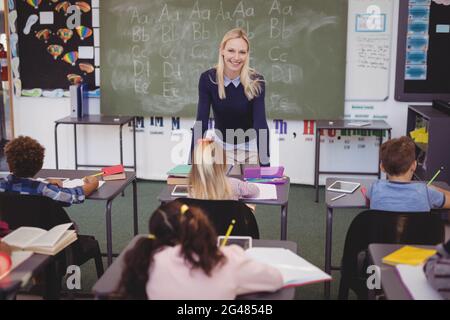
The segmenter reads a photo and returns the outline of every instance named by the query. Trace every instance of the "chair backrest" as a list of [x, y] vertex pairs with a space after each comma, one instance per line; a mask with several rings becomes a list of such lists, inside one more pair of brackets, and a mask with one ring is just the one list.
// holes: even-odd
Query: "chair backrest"
[[59, 203], [47, 197], [32, 195], [26, 195], [15, 193], [4, 193], [0, 192], [0, 215], [3, 221], [7, 222], [11, 230], [15, 229], [22, 226], [29, 226], [42, 228], [48, 230], [55, 226], [60, 224], [72, 222], [66, 212]]
[[255, 216], [254, 215], [250, 208], [240, 201], [228, 200], [205, 200], [186, 198], [179, 198], [177, 200], [188, 205], [193, 205], [201, 208], [209, 218], [215, 229], [218, 235], [225, 235], [228, 228], [232, 220], [235, 219], [236, 221], [231, 235], [240, 236], [250, 236], [255, 239], [259, 239], [259, 231]]
[[360, 266], [359, 259], [359, 254], [368, 249], [369, 244], [374, 243], [420, 244], [425, 245], [434, 245], [443, 241], [445, 234], [445, 224], [440, 214], [425, 212], [392, 212], [373, 210], [367, 210], [357, 215], [351, 223], [346, 236], [342, 261], [341, 272], [342, 278], [353, 278], [366, 270], [357, 270]]

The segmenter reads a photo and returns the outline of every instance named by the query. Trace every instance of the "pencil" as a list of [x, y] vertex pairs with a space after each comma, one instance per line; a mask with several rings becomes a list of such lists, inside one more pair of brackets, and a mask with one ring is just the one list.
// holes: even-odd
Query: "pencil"
[[221, 247], [225, 246], [228, 239], [231, 233], [235, 223], [236, 222], [234, 218], [231, 222], [231, 223], [228, 228], [224, 239], [221, 245]]
[[[99, 172], [99, 173], [91, 175], [89, 175], [89, 176], [94, 177], [100, 176], [104, 174], [104, 172]], [[84, 179], [83, 180], [88, 177], [88, 176], [86, 176], [82, 178]]]
[[431, 184], [436, 178], [440, 173], [442, 168], [441, 166], [441, 170], [440, 168], [430, 180], [427, 184], [427, 185], [431, 185]]

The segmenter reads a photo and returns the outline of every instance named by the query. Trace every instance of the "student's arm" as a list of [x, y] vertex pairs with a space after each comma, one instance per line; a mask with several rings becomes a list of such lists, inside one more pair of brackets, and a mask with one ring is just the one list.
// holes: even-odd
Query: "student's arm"
[[442, 193], [443, 193], [445, 199], [442, 208], [446, 208], [446, 209], [450, 208], [450, 191], [446, 190], [442, 188], [440, 188], [434, 185], [430, 185], [429, 187], [438, 191]]
[[99, 183], [97, 178], [92, 176], [88, 176], [84, 178], [84, 184], [82, 187], [84, 193], [86, 197], [93, 193], [98, 187]]
[[239, 295], [254, 292], [272, 292], [280, 289], [283, 285], [283, 279], [279, 270], [273, 267], [256, 261], [246, 256], [243, 249], [234, 245], [226, 248], [227, 252], [226, 256], [228, 261], [226, 262], [235, 264], [235, 273], [237, 286], [237, 290], [236, 294]]

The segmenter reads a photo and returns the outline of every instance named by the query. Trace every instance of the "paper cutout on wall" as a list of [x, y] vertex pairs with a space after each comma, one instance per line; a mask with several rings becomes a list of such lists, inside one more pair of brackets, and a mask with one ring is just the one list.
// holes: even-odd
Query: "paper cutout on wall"
[[60, 3], [55, 6], [55, 11], [59, 13], [59, 12], [63, 11], [66, 16], [67, 14], [67, 9], [69, 8], [70, 4], [68, 1], [65, 1]]
[[37, 39], [41, 40], [45, 40], [44, 41], [46, 44], [51, 35], [52, 34], [50, 29], [43, 29], [39, 31], [37, 31], [35, 35]]
[[51, 45], [47, 47], [47, 51], [52, 55], [55, 60], [63, 53], [63, 47], [59, 45]]
[[88, 63], [80, 63], [79, 66], [80, 70], [84, 71], [86, 73], [92, 73], [94, 70], [94, 66], [92, 64]]
[[39, 6], [42, 1], [43, 0], [27, 0], [26, 2], [31, 6], [35, 8], [36, 9], [38, 9]]
[[31, 28], [38, 20], [38, 16], [35, 14], [34, 14], [28, 17], [25, 27], [23, 30], [23, 33], [26, 35], [30, 34]]
[[60, 28], [62, 29], [58, 29], [57, 33], [58, 37], [60, 37], [62, 39], [64, 43], [68, 43], [66, 42], [71, 39], [73, 35], [73, 31], [69, 29], [65, 28]]
[[91, 29], [88, 27], [83, 26], [79, 26], [75, 28], [81, 40], [83, 40], [89, 37], [93, 34], [92, 29]]
[[83, 1], [78, 1], [80, 2], [76, 2], [75, 4], [82, 12], [87, 13], [91, 10], [91, 8], [89, 4]]
[[67, 78], [72, 85], [77, 84], [81, 84], [79, 83], [83, 82], [83, 78], [80, 75], [76, 74], [69, 74], [68, 73]]
[[62, 60], [72, 65], [73, 66], [75, 66], [75, 64], [78, 59], [78, 53], [77, 51], [73, 51], [68, 53], [67, 53], [63, 56]]

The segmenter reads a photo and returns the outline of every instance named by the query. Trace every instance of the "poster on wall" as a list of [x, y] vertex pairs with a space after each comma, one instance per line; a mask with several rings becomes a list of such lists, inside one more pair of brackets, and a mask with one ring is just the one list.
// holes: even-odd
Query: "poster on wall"
[[439, 99], [450, 101], [450, 49], [450, 0], [400, 0], [400, 6], [397, 59], [396, 82], [396, 101], [411, 101], [415, 102], [424, 101], [430, 102], [434, 99]]
[[28, 1], [17, 0], [19, 1], [9, 1], [9, 21], [11, 36], [12, 64], [15, 90], [17, 94], [35, 97], [43, 96], [50, 97], [60, 97], [68, 95], [69, 85], [82, 83], [87, 84], [92, 96], [97, 94], [99, 86], [99, 74], [95, 56], [99, 40], [94, 38], [97, 33], [95, 29], [99, 26], [98, 19], [98, 1], [27, 0]]

